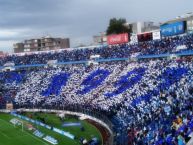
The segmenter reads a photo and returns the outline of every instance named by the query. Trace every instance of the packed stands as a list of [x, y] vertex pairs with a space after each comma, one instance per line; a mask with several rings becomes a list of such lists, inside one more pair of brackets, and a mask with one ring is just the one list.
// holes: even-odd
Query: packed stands
[[[2, 96], [0, 99], [1, 108], [7, 102], [13, 101], [15, 107], [36, 108], [42, 108], [57, 109], [72, 106], [81, 106], [93, 111], [98, 111], [108, 116], [114, 126], [114, 132], [116, 133], [115, 142], [117, 145], [128, 144], [146, 145], [153, 144], [159, 145], [166, 144], [174, 145], [180, 142], [184, 143], [191, 139], [189, 136], [193, 131], [193, 76], [193, 56], [187, 56], [174, 59], [168, 59], [164, 58], [156, 59], [144, 59], [136, 61], [127, 61], [123, 60], [111, 61], [102, 61], [95, 65], [87, 65], [82, 63], [63, 65], [59, 65], [52, 67], [41, 67], [21, 69], [17, 69], [14, 71], [0, 73], [0, 82], [2, 86]], [[56, 59], [60, 62], [65, 61], [85, 60], [89, 59], [90, 55], [98, 54], [103, 58], [119, 58], [128, 57], [132, 54], [138, 52], [142, 54], [159, 54], [176, 52], [176, 46], [186, 45], [187, 49], [178, 51], [177, 53], [188, 50], [192, 50], [193, 42], [193, 35], [187, 35], [171, 38], [167, 38], [160, 40], [152, 41], [129, 45], [127, 44], [102, 48], [73, 50], [71, 51], [65, 50], [59, 53], [33, 54], [29, 56], [9, 56], [0, 60], [2, 66], [6, 61], [14, 61], [15, 65], [32, 64], [39, 64], [46, 63], [47, 60]]]
[[[14, 62], [15, 64], [16, 65], [45, 64], [50, 60], [56, 60], [59, 62], [68, 62], [72, 61], [89, 60], [91, 55], [100, 55], [100, 57], [104, 59], [111, 58], [127, 58], [136, 53], [140, 53], [140, 55], [144, 55], [172, 53], [178, 53], [184, 51], [192, 50], [193, 48], [193, 34], [189, 34], [189, 35], [173, 37], [174, 38], [165, 38], [160, 40], [156, 40], [143, 42], [132, 44], [126, 44], [110, 46], [104, 46], [93, 48], [82, 48], [65, 50], [61, 50], [57, 52], [51, 51], [53, 52], [29, 53], [28, 54], [28, 55], [13, 54], [0, 59], [0, 66], [2, 66], [8, 62]], [[180, 48], [178, 47], [182, 48], [183, 45], [183, 49], [177, 49]]]

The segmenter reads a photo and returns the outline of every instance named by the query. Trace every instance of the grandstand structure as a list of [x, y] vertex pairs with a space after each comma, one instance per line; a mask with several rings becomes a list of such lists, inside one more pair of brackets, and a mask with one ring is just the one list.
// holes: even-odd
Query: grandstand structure
[[[68, 111], [85, 114], [94, 118], [110, 132], [109, 140], [103, 143], [105, 144], [128, 145], [155, 144], [159, 145], [166, 144], [174, 145], [180, 142], [188, 143], [191, 139], [191, 135], [193, 131], [193, 49], [193, 34], [184, 34], [180, 36], [166, 37], [166, 36], [177, 35], [176, 31], [171, 33], [162, 30], [164, 37], [156, 40], [144, 41], [132, 44], [128, 43], [124, 44], [103, 46], [91, 48], [85, 48], [54, 51], [29, 53], [25, 54], [11, 54], [0, 58], [0, 84], [1, 88], [0, 99], [0, 108], [4, 110], [7, 103], [13, 103], [14, 109], [34, 109], [59, 110]], [[183, 25], [183, 23], [177, 24], [172, 25], [167, 25], [171, 30], [174, 27]], [[163, 29], [168, 29], [165, 24]], [[180, 29], [179, 34], [183, 34]], [[94, 60], [92, 56], [97, 56]]]

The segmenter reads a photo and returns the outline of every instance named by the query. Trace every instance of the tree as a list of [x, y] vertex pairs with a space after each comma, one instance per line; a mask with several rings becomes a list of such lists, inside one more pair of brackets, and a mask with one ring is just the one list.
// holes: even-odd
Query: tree
[[120, 18], [121, 19], [112, 18], [111, 20], [110, 18], [108, 29], [107, 27], [106, 33], [107, 35], [114, 34], [127, 33], [131, 33], [132, 30], [130, 25], [128, 25], [126, 19]]

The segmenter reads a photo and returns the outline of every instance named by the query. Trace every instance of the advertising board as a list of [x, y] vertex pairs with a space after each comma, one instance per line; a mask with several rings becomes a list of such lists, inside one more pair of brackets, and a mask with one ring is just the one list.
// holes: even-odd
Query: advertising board
[[193, 20], [188, 20], [187, 23], [187, 30], [189, 31], [193, 31]]
[[134, 35], [131, 35], [130, 40], [131, 45], [133, 43], [137, 43], [138, 41], [137, 35], [136, 34], [132, 34]]
[[172, 36], [181, 34], [185, 33], [185, 22], [183, 21], [181, 22], [177, 22], [169, 24], [167, 24], [160, 26], [161, 34], [161, 36], [165, 37], [168, 36]]
[[138, 42], [150, 41], [153, 40], [153, 36], [152, 32], [148, 32], [148, 33], [139, 34], [137, 35], [138, 39]]
[[107, 36], [107, 42], [109, 45], [120, 44], [124, 43], [128, 43], [129, 39], [128, 33], [122, 33], [124, 34], [112, 35]]
[[153, 34], [153, 40], [160, 40], [161, 38], [161, 36], [160, 31], [154, 31]]

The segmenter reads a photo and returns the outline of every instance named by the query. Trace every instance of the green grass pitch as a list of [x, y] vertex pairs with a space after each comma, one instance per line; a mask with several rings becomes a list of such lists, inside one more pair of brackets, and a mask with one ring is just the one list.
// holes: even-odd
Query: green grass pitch
[[[51, 145], [51, 144], [38, 137], [34, 136], [32, 132], [31, 132], [26, 129], [25, 128], [23, 132], [21, 126], [14, 127], [14, 125], [9, 122], [12, 118], [16, 118], [15, 117], [8, 114], [0, 113], [0, 145]], [[54, 126], [65, 131], [67, 131], [73, 134], [77, 137], [74, 141], [64, 136], [47, 129], [40, 126], [33, 126], [35, 127], [42, 132], [47, 135], [49, 135], [57, 139], [58, 141], [58, 145], [80, 145], [79, 140], [80, 137], [83, 137], [89, 140], [94, 137], [96, 137], [101, 140], [102, 140], [102, 138], [100, 132], [93, 126], [86, 121], [82, 121], [78, 120], [81, 122], [85, 129], [86, 130], [82, 132], [79, 127], [67, 127], [63, 128], [61, 125], [61, 122], [59, 118], [54, 114], [46, 114], [42, 113], [38, 114], [38, 115], [47, 117], [46, 118], [46, 124], [49, 124]], [[77, 119], [73, 118], [68, 118], [63, 121], [65, 122], [77, 122]], [[37, 117], [33, 116], [34, 120], [35, 119]], [[25, 114], [29, 116], [29, 113]]]

